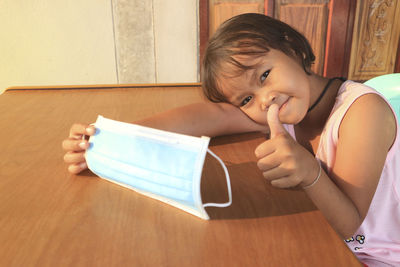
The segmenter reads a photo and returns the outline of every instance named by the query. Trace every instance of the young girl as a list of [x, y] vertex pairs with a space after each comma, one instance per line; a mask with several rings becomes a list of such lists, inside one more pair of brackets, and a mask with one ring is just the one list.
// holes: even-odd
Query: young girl
[[[339, 78], [327, 79], [311, 72], [310, 67], [315, 58], [308, 42], [302, 35], [286, 24], [261, 14], [243, 14], [224, 22], [210, 40], [203, 60], [202, 71], [204, 94], [212, 101], [177, 108], [137, 122], [142, 125], [186, 134], [214, 136], [235, 133], [255, 131], [269, 131], [271, 137], [254, 150], [258, 160], [257, 166], [272, 186], [283, 188], [301, 186], [337, 232], [346, 242], [359, 259], [369, 266], [400, 266], [400, 135], [396, 118], [389, 104], [374, 90], [361, 84]], [[72, 174], [87, 169], [83, 154], [88, 145], [87, 141], [80, 140], [83, 134], [91, 135], [96, 130], [83, 124], [75, 124], [71, 129], [69, 138], [62, 143], [67, 152], [64, 158]]]

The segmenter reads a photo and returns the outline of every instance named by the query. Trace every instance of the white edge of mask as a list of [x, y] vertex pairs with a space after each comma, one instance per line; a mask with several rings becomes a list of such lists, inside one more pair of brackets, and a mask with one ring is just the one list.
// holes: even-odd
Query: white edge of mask
[[198, 155], [199, 158], [196, 160], [196, 164], [194, 174], [195, 175], [193, 185], [192, 183], [193, 189], [193, 194], [195, 198], [196, 196], [195, 202], [199, 211], [201, 211], [201, 216], [198, 216], [204, 219], [209, 220], [209, 216], [204, 207], [203, 204], [201, 196], [201, 182], [202, 172], [207, 151], [210, 139], [209, 137], [203, 136], [201, 138], [203, 142], [202, 145], [200, 153]]
[[174, 207], [182, 210], [195, 216], [205, 220], [209, 220], [210, 219], [207, 213], [202, 206], [201, 206], [200, 210], [203, 212], [199, 212], [199, 210], [196, 210], [184, 205], [180, 203], [164, 197], [151, 193], [144, 191], [138, 189], [122, 183], [120, 183], [108, 178], [102, 177], [98, 175], [101, 178], [110, 182], [132, 190], [147, 197], [149, 197], [165, 203]]
[[[160, 201], [173, 206], [205, 220], [209, 220], [210, 219], [202, 203], [200, 188], [201, 190], [201, 181], [202, 171], [210, 139], [209, 137], [203, 136], [201, 138], [203, 142], [202, 143], [201, 152], [199, 153], [199, 157], [196, 161], [195, 171], [194, 172], [193, 193], [194, 197], [196, 197], [195, 201], [197, 205], [198, 210], [191, 208], [180, 203], [164, 197], [138, 189], [122, 183], [116, 182], [116, 181], [99, 175], [88, 165], [88, 169], [94, 173], [101, 178], [110, 182], [124, 187], [146, 196]], [[113, 122], [112, 120], [102, 117], [104, 116], [98, 115], [96, 123], [90, 124], [95, 126], [100, 121], [106, 121], [106, 123]], [[192, 136], [173, 133], [170, 133], [177, 136], [182, 136], [190, 139], [193, 138], [199, 139], [199, 137]], [[164, 132], [164, 131], [142, 126], [133, 124], [131, 124], [141, 128], [147, 128], [153, 130]], [[85, 156], [86, 158], [86, 151]]]

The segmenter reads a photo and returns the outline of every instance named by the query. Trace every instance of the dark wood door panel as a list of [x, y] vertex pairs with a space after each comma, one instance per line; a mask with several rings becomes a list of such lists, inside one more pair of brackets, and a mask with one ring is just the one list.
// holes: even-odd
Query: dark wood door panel
[[[222, 21], [237, 14], [248, 12], [256, 12], [265, 14], [281, 20], [292, 26], [305, 35], [310, 42], [316, 56], [316, 60], [312, 71], [327, 77], [341, 76], [361, 81], [380, 75], [393, 72], [400, 72], [400, 46], [399, 42], [400, 28], [400, 17], [393, 14], [400, 14], [400, 1], [392, 0], [370, 0], [366, 1], [348, 0], [199, 0], [200, 8], [200, 56], [202, 56], [209, 37]], [[367, 62], [370, 66], [365, 69]]]

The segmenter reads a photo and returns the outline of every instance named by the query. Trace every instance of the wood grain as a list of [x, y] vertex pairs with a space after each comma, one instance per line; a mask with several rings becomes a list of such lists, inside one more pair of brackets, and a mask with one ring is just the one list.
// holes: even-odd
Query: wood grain
[[[172, 207], [101, 179], [87, 171], [79, 175], [68, 174], [63, 159], [62, 140], [67, 137], [70, 126], [75, 122], [92, 123], [98, 114], [113, 119], [130, 122], [170, 108], [203, 100], [199, 87], [152, 87], [79, 90], [20, 90], [8, 91], [0, 96], [0, 219], [0, 266], [322, 266], [362, 266], [301, 190], [280, 190], [273, 188], [266, 183], [257, 169], [253, 152], [255, 147], [266, 139], [260, 134], [254, 133], [213, 138], [210, 148], [224, 160], [230, 170], [233, 193], [233, 206], [224, 209], [207, 208], [212, 220], [205, 221]], [[226, 187], [222, 169], [214, 159], [207, 157], [202, 178], [202, 195], [204, 201], [226, 201]]]
[[[199, 53], [200, 65], [202, 62], [203, 58], [206, 47], [208, 42], [209, 34], [209, 0], [199, 0], [199, 40], [200, 38], [199, 45]], [[199, 75], [202, 75], [201, 71]]]
[[325, 51], [325, 45], [327, 29], [328, 15], [328, 5], [327, 1], [318, 1], [318, 3], [298, 3], [295, 1], [286, 1], [286, 4], [281, 3], [275, 8], [278, 10], [277, 14], [279, 19], [287, 23], [300, 32], [306, 37], [310, 44], [316, 57], [314, 64], [312, 66], [312, 70], [316, 73], [321, 75], [323, 74]]
[[324, 77], [347, 77], [349, 68], [350, 56], [355, 13], [356, 5], [356, 0], [347, 1], [349, 0], [331, 0], [329, 6], [328, 32], [327, 32], [324, 68]]
[[240, 14], [247, 13], [259, 13], [264, 14], [264, 0], [209, 0], [209, 36], [211, 36], [217, 29], [221, 23], [230, 18]]
[[400, 13], [400, 1], [386, 0], [381, 1], [375, 0], [358, 1], [357, 6], [350, 62], [348, 78], [350, 79], [363, 81], [381, 75], [394, 72], [400, 33], [400, 16], [396, 15]]

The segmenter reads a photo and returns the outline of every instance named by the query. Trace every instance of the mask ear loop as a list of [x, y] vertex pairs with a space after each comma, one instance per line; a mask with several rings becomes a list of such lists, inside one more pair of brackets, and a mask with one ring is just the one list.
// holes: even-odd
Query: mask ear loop
[[211, 207], [209, 206], [216, 207], [227, 207], [231, 205], [232, 203], [232, 196], [230, 180], [229, 174], [227, 169], [225, 165], [221, 159], [217, 156], [209, 149], [206, 150], [220, 163], [223, 168], [225, 174], [228, 192], [229, 200], [229, 202], [225, 203], [209, 203], [203, 204], [203, 207]]

